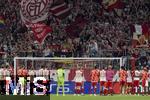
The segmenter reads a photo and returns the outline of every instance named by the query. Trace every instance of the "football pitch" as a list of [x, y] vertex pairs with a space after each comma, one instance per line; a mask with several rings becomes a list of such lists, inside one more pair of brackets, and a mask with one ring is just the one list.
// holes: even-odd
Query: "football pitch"
[[58, 95], [60, 96], [53, 95], [49, 95], [51, 96], [0, 96], [0, 100], [150, 100], [150, 96], [132, 96], [134, 95], [130, 96], [115, 95], [113, 96], [102, 96], [96, 95], [98, 96], [92, 96], [88, 95], [80, 96], [68, 95], [64, 96]]
[[135, 95], [129, 96], [116, 95], [112, 96], [98, 96], [100, 95], [94, 96], [87, 95], [83, 96], [75, 96], [71, 95], [61, 96], [51, 95], [50, 98], [52, 100], [150, 100], [150, 96], [133, 96]]

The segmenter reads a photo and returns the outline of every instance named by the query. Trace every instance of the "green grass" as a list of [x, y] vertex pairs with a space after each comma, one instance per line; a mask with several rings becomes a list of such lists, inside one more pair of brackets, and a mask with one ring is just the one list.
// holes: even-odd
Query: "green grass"
[[50, 97], [48, 96], [34, 96], [36, 95], [32, 96], [12, 96], [14, 95], [8, 96], [9, 95], [5, 96], [0, 95], [0, 100], [50, 100]]
[[50, 95], [50, 97], [48, 96], [1, 96], [0, 94], [0, 100], [150, 100], [150, 96], [123, 96], [119, 95], [109, 96], [98, 96], [100, 95], [95, 96], [91, 96], [87, 95], [83, 96], [78, 96], [68, 95], [64, 96], [60, 95], [58, 96], [54, 95]]
[[109, 96], [97, 96], [99, 95], [95, 96], [91, 96], [87, 95], [83, 96], [77, 96], [69, 95], [63, 96], [59, 95], [61, 96], [51, 95], [50, 98], [52, 100], [150, 100], [150, 96], [123, 96], [119, 95]]

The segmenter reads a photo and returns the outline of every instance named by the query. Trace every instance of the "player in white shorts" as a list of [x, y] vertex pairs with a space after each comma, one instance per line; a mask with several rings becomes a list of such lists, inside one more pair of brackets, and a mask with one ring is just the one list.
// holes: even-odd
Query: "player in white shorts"
[[106, 69], [102, 68], [100, 71], [100, 95], [103, 95], [104, 94], [104, 90], [106, 81], [106, 73], [107, 67], [104, 68]]
[[138, 69], [138, 67], [134, 72], [134, 76], [133, 80], [134, 88], [134, 90], [135, 88], [134, 93], [139, 94], [140, 91], [137, 90], [139, 90], [140, 80], [141, 73]]
[[5, 69], [6, 81], [6, 95], [9, 95], [9, 87], [11, 80], [11, 74], [9, 70], [10, 69]]
[[127, 94], [131, 94], [132, 90], [133, 83], [131, 71], [129, 69], [127, 72], [127, 91], [126, 89]]
[[77, 68], [75, 78], [75, 95], [78, 94], [78, 95], [82, 93], [83, 93], [83, 71], [81, 67], [80, 68], [78, 64], [77, 63]]

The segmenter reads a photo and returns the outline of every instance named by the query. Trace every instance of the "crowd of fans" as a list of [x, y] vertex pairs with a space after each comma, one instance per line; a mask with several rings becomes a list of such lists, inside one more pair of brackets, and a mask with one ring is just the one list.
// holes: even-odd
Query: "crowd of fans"
[[[45, 23], [53, 28], [53, 32], [46, 38], [43, 45], [39, 45], [35, 40], [32, 32], [25, 26], [21, 20], [19, 11], [20, 11], [20, 0], [0, 0], [0, 16], [3, 16], [5, 21], [5, 28], [0, 30], [0, 53], [2, 58], [12, 58], [15, 56], [34, 56], [39, 57], [43, 56], [48, 57], [52, 57], [56, 56], [67, 57], [71, 56], [78, 57], [119, 57], [126, 56], [133, 57], [139, 60], [140, 63], [145, 64], [145, 63], [150, 65], [150, 49], [148, 48], [136, 49], [132, 47], [132, 42], [133, 34], [130, 29], [130, 25], [135, 24], [140, 24], [146, 21], [150, 23], [150, 4], [149, 0], [124, 0], [124, 6], [120, 9], [114, 9], [110, 11], [106, 9], [107, 4], [101, 3], [100, 0], [65, 0], [69, 7], [70, 7], [71, 11], [70, 15], [66, 18], [58, 22], [57, 18], [50, 13], [48, 17], [45, 21]], [[77, 19], [75, 18], [80, 18], [87, 21], [82, 30], [77, 32], [76, 34], [68, 34], [65, 30], [66, 26], [68, 26]], [[148, 43], [150, 44], [150, 39]]]

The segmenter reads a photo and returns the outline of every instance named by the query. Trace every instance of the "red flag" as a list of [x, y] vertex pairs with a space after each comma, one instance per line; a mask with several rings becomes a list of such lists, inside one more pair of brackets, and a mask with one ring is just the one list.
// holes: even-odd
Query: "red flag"
[[42, 44], [46, 37], [47, 37], [48, 33], [52, 32], [52, 28], [44, 24], [36, 23], [32, 24], [31, 25], [31, 30], [33, 31], [35, 39], [41, 44]]
[[122, 1], [120, 0], [109, 0], [107, 8], [109, 11], [113, 10], [115, 8], [120, 9], [124, 7], [124, 5]]
[[141, 27], [142, 27], [142, 31], [143, 35], [147, 38], [145, 39], [148, 39], [150, 35], [150, 25], [146, 22], [144, 23], [143, 23]]
[[67, 26], [65, 30], [68, 36], [72, 38], [80, 36], [79, 35], [79, 34], [83, 29], [87, 22], [87, 20], [81, 17], [79, 17], [77, 16], [74, 22], [73, 22], [68, 26]]
[[55, 5], [50, 8], [50, 12], [52, 12], [54, 16], [58, 17], [57, 18], [62, 20], [63, 19], [67, 17], [70, 13], [70, 9], [66, 3], [64, 1], [63, 3], [56, 5]]
[[135, 47], [147, 47], [148, 46], [148, 42], [147, 41], [150, 35], [150, 27], [148, 23], [149, 22], [145, 22], [141, 25], [132, 25], [131, 30], [132, 34], [133, 32], [133, 37], [132, 46]]

